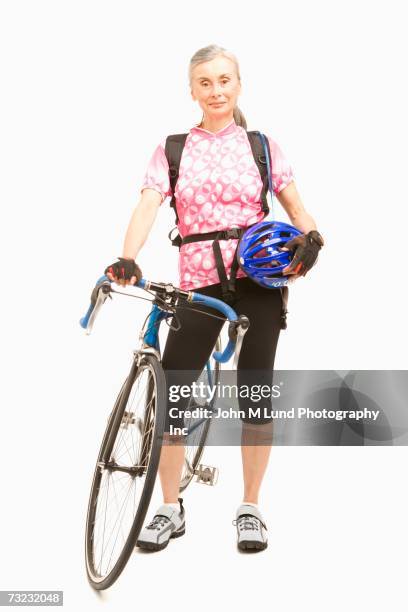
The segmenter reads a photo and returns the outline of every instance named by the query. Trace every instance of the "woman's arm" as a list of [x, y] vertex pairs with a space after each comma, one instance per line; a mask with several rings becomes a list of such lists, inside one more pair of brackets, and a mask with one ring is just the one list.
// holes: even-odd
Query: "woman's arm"
[[307, 213], [304, 207], [299, 194], [296, 188], [294, 181], [293, 181], [276, 195], [277, 198], [285, 210], [294, 226], [305, 234], [312, 230], [316, 230], [317, 228], [314, 220], [311, 215]]
[[[304, 234], [307, 234], [313, 230], [317, 230], [316, 224], [312, 216], [306, 211], [293, 181], [282, 190], [276, 196], [290, 218], [292, 224]], [[303, 274], [297, 274], [289, 265], [281, 272], [285, 275], [291, 275], [289, 280], [293, 281]]]
[[123, 249], [121, 257], [135, 259], [145, 242], [153, 225], [154, 221], [163, 198], [159, 192], [153, 189], [147, 188], [142, 191], [141, 198], [132, 215], [125, 237]]
[[[126, 234], [122, 253], [122, 257], [116, 262], [105, 269], [105, 273], [110, 280], [118, 283], [124, 286], [129, 283], [133, 284], [142, 277], [142, 273], [135, 261], [136, 257], [146, 240], [153, 224], [163, 197], [157, 190], [146, 188], [142, 190], [142, 196], [133, 213]], [[126, 262], [122, 259], [134, 260]]]

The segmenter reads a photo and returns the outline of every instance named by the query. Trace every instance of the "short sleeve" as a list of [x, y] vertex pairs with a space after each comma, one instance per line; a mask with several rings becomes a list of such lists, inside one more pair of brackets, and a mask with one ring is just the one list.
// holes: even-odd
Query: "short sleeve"
[[147, 169], [142, 182], [141, 191], [146, 188], [150, 188], [159, 192], [162, 197], [162, 204], [166, 197], [173, 195], [172, 194], [169, 177], [169, 168], [167, 159], [165, 153], [165, 139], [156, 148], [148, 164]]
[[291, 166], [287, 160], [278, 144], [269, 136], [267, 136], [270, 148], [271, 154], [272, 177], [273, 191], [276, 194], [283, 190], [287, 185], [294, 180], [294, 173]]

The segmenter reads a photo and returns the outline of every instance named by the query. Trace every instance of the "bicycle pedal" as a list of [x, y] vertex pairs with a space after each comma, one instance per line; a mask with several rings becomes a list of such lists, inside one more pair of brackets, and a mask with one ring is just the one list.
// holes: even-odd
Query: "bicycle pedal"
[[197, 469], [193, 472], [197, 477], [196, 482], [208, 485], [214, 486], [218, 479], [219, 471], [217, 467], [206, 466], [200, 463]]

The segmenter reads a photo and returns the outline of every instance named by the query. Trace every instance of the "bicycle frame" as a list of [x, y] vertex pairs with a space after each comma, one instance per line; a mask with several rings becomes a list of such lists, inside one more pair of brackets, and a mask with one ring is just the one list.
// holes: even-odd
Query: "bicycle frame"
[[159, 358], [161, 358], [160, 344], [159, 339], [159, 330], [161, 323], [164, 319], [168, 318], [169, 315], [161, 308], [158, 305], [154, 304], [148, 317], [146, 325], [147, 328], [144, 334], [141, 334], [142, 338], [142, 348], [149, 347], [153, 348], [157, 353]]

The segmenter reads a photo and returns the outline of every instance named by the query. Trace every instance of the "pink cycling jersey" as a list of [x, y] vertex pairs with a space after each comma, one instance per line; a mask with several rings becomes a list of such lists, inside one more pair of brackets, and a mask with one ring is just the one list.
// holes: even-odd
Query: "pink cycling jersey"
[[[262, 182], [245, 129], [237, 125], [233, 119], [227, 126], [215, 133], [195, 126], [189, 131], [182, 154], [178, 179], [175, 190], [177, 212], [179, 220], [178, 229], [181, 236], [247, 226], [262, 220], [264, 216], [261, 201]], [[192, 290], [220, 282], [212, 248], [212, 239], [182, 245], [179, 254], [179, 287], [184, 290]], [[165, 137], [154, 152], [144, 177], [141, 189], [149, 188], [159, 191], [163, 200], [172, 195], [168, 173], [169, 168], [165, 152]], [[294, 179], [293, 171], [278, 145], [267, 135], [271, 152], [272, 180], [274, 193], [278, 193]], [[229, 277], [238, 239], [219, 241], [226, 273]], [[237, 278], [247, 276], [240, 268], [237, 273]]]

